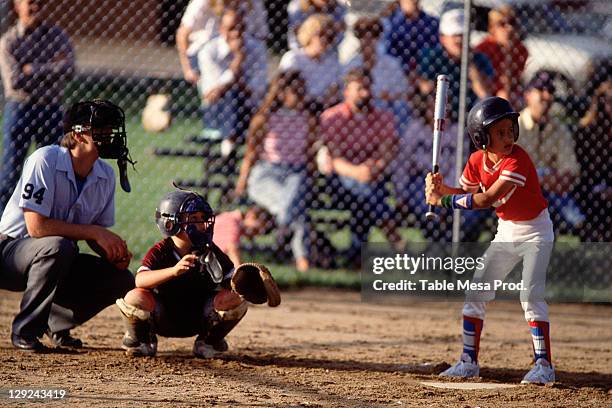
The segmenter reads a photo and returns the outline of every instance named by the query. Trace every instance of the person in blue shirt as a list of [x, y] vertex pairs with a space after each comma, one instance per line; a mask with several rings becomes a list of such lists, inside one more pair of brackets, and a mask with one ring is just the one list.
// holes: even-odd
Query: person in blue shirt
[[429, 15], [422, 10], [419, 6], [420, 0], [398, 0], [391, 5], [387, 16], [383, 19], [384, 33], [384, 45], [387, 53], [400, 61], [405, 72], [407, 74], [415, 70], [420, 60], [422, 50], [434, 47], [438, 44], [438, 30], [439, 22], [437, 18]]
[[[122, 189], [130, 191], [122, 161], [129, 159], [126, 143], [125, 118], [122, 110], [108, 101], [95, 100], [74, 104], [64, 116], [64, 135], [60, 145], [45, 146], [37, 150], [26, 160], [23, 172], [0, 220], [0, 289], [24, 292], [19, 311], [13, 320], [11, 341], [16, 348], [23, 351], [43, 352], [47, 349], [39, 340], [45, 333], [56, 346], [80, 348], [83, 343], [70, 335], [70, 329], [87, 321], [134, 287], [134, 277], [127, 269], [132, 256], [123, 238], [107, 229], [115, 223], [115, 176], [112, 167], [99, 158], [117, 158], [122, 178]], [[99, 256], [79, 253], [78, 240], [85, 240]]]

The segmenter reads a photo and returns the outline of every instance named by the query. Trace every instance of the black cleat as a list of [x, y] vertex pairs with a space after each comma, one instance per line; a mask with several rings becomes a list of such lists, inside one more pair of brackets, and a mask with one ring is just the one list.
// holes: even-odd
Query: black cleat
[[83, 344], [81, 340], [73, 337], [70, 334], [70, 330], [63, 330], [56, 332], [52, 332], [49, 330], [47, 330], [46, 334], [54, 345], [61, 347], [72, 348], [77, 349], [82, 348]]
[[36, 336], [20, 336], [13, 333], [11, 336], [11, 341], [14, 347], [22, 351], [29, 352], [40, 353], [48, 351], [48, 348], [41, 343]]

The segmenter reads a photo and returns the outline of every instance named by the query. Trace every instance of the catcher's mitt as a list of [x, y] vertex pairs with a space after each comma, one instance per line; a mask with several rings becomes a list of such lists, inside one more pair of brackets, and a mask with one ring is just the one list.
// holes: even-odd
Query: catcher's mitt
[[281, 301], [281, 297], [279, 289], [270, 272], [265, 266], [257, 263], [243, 263], [236, 268], [231, 279], [231, 286], [233, 290], [243, 298], [248, 301], [255, 304], [262, 304], [267, 301], [269, 307], [275, 307], [279, 305]]

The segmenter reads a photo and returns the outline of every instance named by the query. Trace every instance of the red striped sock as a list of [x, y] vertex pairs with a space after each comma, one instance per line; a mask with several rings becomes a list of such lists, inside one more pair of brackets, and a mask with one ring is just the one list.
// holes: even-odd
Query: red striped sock
[[532, 338], [534, 357], [534, 362], [541, 358], [545, 359], [552, 364], [551, 348], [550, 343], [550, 331], [549, 322], [539, 321], [528, 321]]
[[478, 359], [480, 339], [483, 326], [483, 320], [476, 318], [463, 315], [463, 352], [471, 357], [473, 363], [477, 363]]

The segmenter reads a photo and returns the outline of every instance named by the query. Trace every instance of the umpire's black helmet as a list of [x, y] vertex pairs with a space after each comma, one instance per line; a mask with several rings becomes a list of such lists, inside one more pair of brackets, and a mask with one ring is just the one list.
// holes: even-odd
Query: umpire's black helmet
[[117, 159], [120, 173], [120, 181], [122, 189], [127, 192], [131, 191], [130, 185], [127, 174], [127, 163], [136, 164], [131, 159], [127, 145], [127, 136], [125, 128], [125, 114], [120, 107], [107, 100], [95, 99], [96, 100], [78, 102], [72, 105], [66, 112], [63, 119], [63, 127], [64, 133], [90, 131], [93, 140], [98, 150], [99, 157], [107, 159]]
[[505, 99], [500, 97], [494, 96], [482, 100], [475, 104], [468, 114], [467, 123], [467, 131], [477, 149], [485, 150], [489, 144], [490, 140], [487, 128], [495, 122], [502, 119], [507, 118], [512, 120], [514, 128], [515, 141], [517, 141], [519, 136], [518, 121], [519, 113], [514, 110], [509, 102]]
[[93, 129], [109, 128], [114, 129], [121, 129], [123, 132], [125, 128], [125, 116], [123, 110], [118, 106], [109, 101], [100, 99], [96, 99], [89, 101], [84, 101], [73, 104], [66, 112], [64, 116], [63, 127], [64, 133], [74, 131], [76, 126], [84, 126]]
[[166, 238], [177, 234], [184, 226], [189, 224], [185, 216], [191, 213], [200, 212], [204, 213], [205, 218], [202, 222], [208, 224], [204, 236], [200, 236], [197, 231], [187, 231], [194, 244], [204, 244], [212, 242], [212, 236], [215, 216], [212, 208], [206, 200], [200, 195], [191, 191], [177, 190], [166, 194], [161, 200], [155, 212], [156, 223], [160, 231]]

